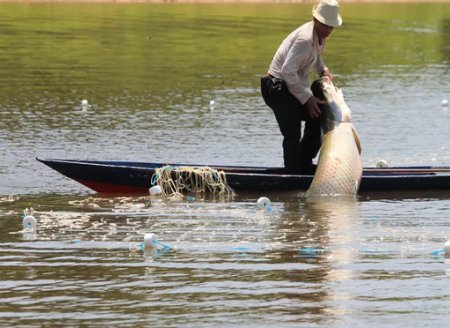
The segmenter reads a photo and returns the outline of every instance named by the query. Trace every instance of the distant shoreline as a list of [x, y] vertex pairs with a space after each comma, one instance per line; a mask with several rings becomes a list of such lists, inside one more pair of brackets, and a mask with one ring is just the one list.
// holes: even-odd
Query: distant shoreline
[[[173, 3], [207, 4], [234, 3], [271, 3], [275, 4], [304, 3], [313, 3], [317, 0], [0, 0], [0, 3], [76, 3], [150, 3], [164, 3], [168, 4]], [[341, 3], [450, 3], [450, 0], [340, 0]]]

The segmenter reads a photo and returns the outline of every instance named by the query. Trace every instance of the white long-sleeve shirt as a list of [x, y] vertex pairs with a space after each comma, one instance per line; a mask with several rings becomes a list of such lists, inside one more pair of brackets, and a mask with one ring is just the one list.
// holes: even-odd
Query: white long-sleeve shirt
[[288, 35], [283, 41], [276, 52], [270, 65], [268, 73], [275, 77], [282, 79], [286, 83], [289, 90], [300, 102], [301, 104], [305, 104], [312, 95], [309, 85], [308, 76], [313, 66], [320, 75], [326, 68], [321, 55], [325, 46], [324, 39], [320, 46], [318, 36], [314, 29], [314, 22], [312, 21], [301, 26]]

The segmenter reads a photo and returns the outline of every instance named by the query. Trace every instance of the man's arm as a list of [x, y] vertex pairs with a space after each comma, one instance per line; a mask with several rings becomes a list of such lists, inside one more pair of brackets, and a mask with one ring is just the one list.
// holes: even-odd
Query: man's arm
[[[286, 59], [281, 69], [281, 78], [285, 81], [290, 92], [299, 100], [301, 104], [305, 104], [312, 95], [311, 91], [307, 85], [307, 81], [302, 80], [299, 75], [299, 70], [300, 66], [305, 60], [308, 55], [311, 46], [309, 40], [299, 37], [295, 42], [288, 52]], [[305, 72], [305, 76], [307, 76], [307, 72]]]

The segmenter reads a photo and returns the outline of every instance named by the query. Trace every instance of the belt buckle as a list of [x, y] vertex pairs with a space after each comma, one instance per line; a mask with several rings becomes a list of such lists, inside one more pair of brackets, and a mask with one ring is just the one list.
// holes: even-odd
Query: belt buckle
[[271, 77], [272, 85], [271, 89], [279, 91], [283, 90], [282, 89], [282, 81], [283, 83], [282, 79], [277, 78], [275, 77]]

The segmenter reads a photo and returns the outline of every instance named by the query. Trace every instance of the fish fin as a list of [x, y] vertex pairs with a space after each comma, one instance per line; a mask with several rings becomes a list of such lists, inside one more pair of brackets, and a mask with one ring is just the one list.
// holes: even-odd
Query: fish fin
[[342, 89], [336, 87], [336, 90], [338, 95], [342, 101], [344, 101], [344, 97], [343, 94]]
[[352, 130], [355, 140], [359, 153], [361, 154], [362, 150], [360, 139], [356, 130], [352, 125]]

